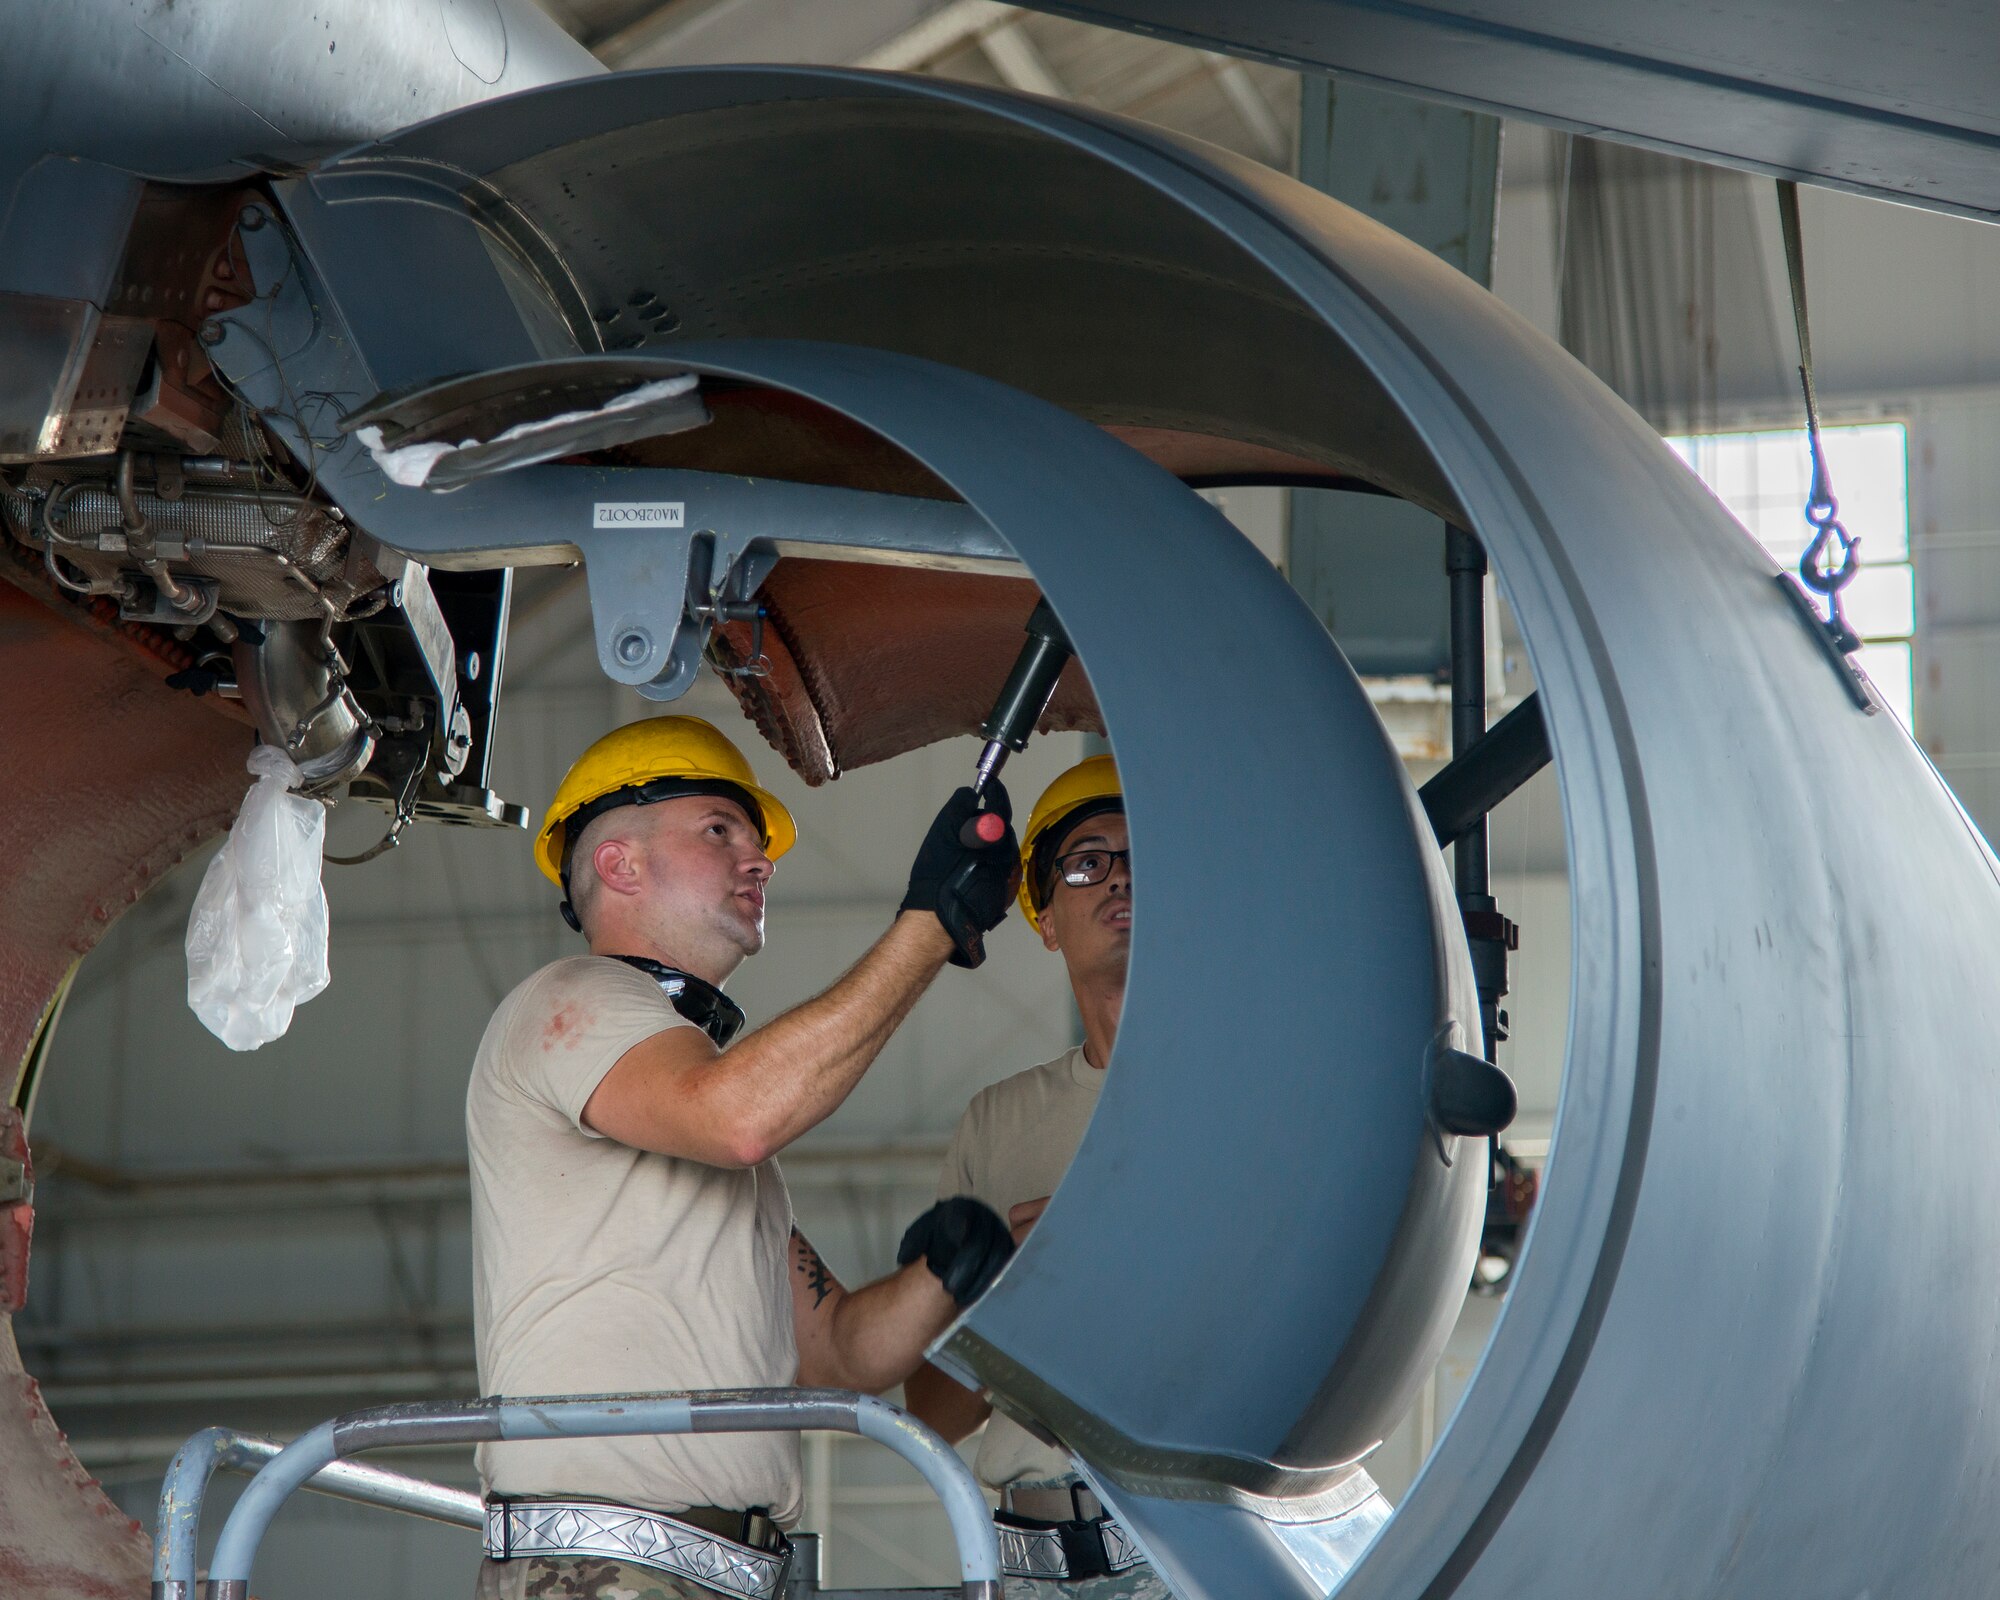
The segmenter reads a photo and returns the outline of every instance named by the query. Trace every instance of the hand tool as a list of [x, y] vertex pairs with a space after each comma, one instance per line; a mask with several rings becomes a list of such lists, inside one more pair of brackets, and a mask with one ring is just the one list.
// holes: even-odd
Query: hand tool
[[[1069, 639], [1045, 598], [1039, 599], [1025, 626], [1028, 637], [981, 731], [984, 742], [971, 788], [982, 801], [988, 784], [997, 776], [1010, 754], [1023, 749], [1047, 707], [1059, 677], [1074, 652]], [[974, 925], [953, 886], [971, 875], [975, 866], [968, 862], [945, 886], [939, 915], [959, 946], [957, 964], [977, 967], [984, 959], [983, 933]], [[983, 809], [964, 824], [959, 838], [968, 849], [994, 846], [1007, 835], [1009, 820], [995, 811]]]

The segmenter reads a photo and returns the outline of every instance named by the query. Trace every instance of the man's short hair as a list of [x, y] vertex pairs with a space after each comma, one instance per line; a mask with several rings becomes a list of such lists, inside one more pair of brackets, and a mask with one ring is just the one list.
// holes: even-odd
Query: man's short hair
[[608, 821], [616, 813], [607, 810], [586, 820], [582, 828], [574, 831], [573, 842], [566, 844], [564, 856], [564, 876], [568, 901], [582, 926], [582, 930], [588, 937], [590, 920], [602, 887], [602, 880], [596, 872], [592, 858], [595, 848], [611, 831]]
[[726, 780], [688, 780], [669, 776], [610, 792], [582, 806], [565, 821], [559, 857], [559, 877], [565, 893], [565, 903], [576, 918], [578, 931], [588, 933], [582, 925], [587, 901], [594, 900], [600, 881], [593, 871], [583, 876], [580, 889], [574, 880], [577, 864], [587, 861], [597, 841], [586, 841], [597, 821], [629, 806], [640, 806], [695, 795], [711, 795], [732, 800], [741, 807], [766, 844], [770, 838], [762, 809], [746, 789]]

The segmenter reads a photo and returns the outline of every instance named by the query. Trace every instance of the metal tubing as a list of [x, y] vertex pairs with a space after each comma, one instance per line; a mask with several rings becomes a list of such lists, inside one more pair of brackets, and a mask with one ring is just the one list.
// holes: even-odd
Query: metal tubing
[[[156, 1525], [152, 1582], [153, 1600], [193, 1600], [200, 1521], [207, 1484], [215, 1471], [255, 1472], [282, 1452], [279, 1442], [214, 1426], [192, 1436], [175, 1455], [163, 1485]], [[395, 1510], [474, 1530], [484, 1525], [483, 1505], [478, 1495], [371, 1466], [337, 1460], [303, 1484], [304, 1489], [334, 1498]]]
[[[400, 1512], [455, 1526], [478, 1529], [484, 1525], [483, 1503], [477, 1494], [361, 1463], [336, 1461], [302, 1485], [307, 1492]], [[225, 1463], [233, 1469], [247, 1470], [275, 1457], [281, 1448], [275, 1441], [258, 1440], [246, 1461]]]
[[231, 1584], [235, 1595], [245, 1594], [256, 1549], [267, 1526], [292, 1493], [337, 1457], [334, 1421], [321, 1423], [283, 1449], [255, 1475], [226, 1520], [210, 1565], [210, 1600], [233, 1600]]
[[210, 1600], [235, 1600], [246, 1594], [258, 1545], [283, 1502], [337, 1458], [361, 1450], [397, 1445], [667, 1434], [825, 1430], [859, 1434], [893, 1449], [920, 1472], [942, 1499], [958, 1547], [964, 1600], [1000, 1600], [1001, 1586], [997, 1537], [982, 1494], [962, 1460], [937, 1434], [907, 1414], [870, 1397], [839, 1390], [775, 1389], [760, 1390], [538, 1397], [482, 1401], [467, 1405], [401, 1405], [359, 1412], [321, 1424], [280, 1452], [260, 1470], [226, 1521], [211, 1564]]
[[155, 1531], [152, 1589], [153, 1600], [192, 1600], [200, 1515], [207, 1484], [241, 1435], [213, 1426], [190, 1437], [173, 1457], [163, 1482]]
[[1539, 696], [1532, 694], [1423, 785], [1418, 794], [1441, 847], [1455, 842], [1506, 798], [1548, 764], [1551, 754]]
[[[999, 1596], [997, 1539], [989, 1510], [976, 1482], [965, 1470], [960, 1457], [938, 1435], [907, 1412], [865, 1395], [854, 1402], [855, 1432], [897, 1452], [920, 1472], [943, 1504], [954, 1531], [960, 1557], [962, 1585], [968, 1600], [981, 1595]], [[973, 1559], [990, 1539], [993, 1543], [991, 1565]]]
[[135, 455], [129, 450], [119, 453], [115, 489], [128, 551], [153, 581], [160, 594], [177, 610], [190, 615], [200, 611], [204, 604], [202, 595], [176, 579], [158, 552], [155, 536], [146, 518], [137, 506], [135, 482]]

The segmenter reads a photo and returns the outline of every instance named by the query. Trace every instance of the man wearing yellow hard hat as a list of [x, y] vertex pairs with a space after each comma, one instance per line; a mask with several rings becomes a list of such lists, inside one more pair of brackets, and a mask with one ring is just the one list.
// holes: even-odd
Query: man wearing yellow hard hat
[[[950, 1142], [937, 1189], [940, 1196], [973, 1196], [1006, 1217], [1017, 1233], [1031, 1226], [1072, 1160], [1096, 1106], [1122, 1011], [1131, 938], [1132, 882], [1122, 786], [1110, 755], [1090, 756], [1058, 777], [1037, 801], [1021, 843], [1020, 905], [1048, 950], [1063, 958], [1082, 1024], [1083, 1042], [1057, 1058], [993, 1084], [974, 1098]], [[993, 1415], [989, 1401], [927, 1365], [906, 1382], [909, 1409], [955, 1443], [986, 1423], [975, 1464], [979, 1477], [1002, 1497], [997, 1520], [1010, 1598], [1042, 1588], [1067, 1600], [1170, 1600], [1170, 1592], [1077, 1474], [1067, 1453], [1047, 1445], [1004, 1416]]]
[[[482, 1392], [510, 1395], [823, 1385], [879, 1392], [918, 1366], [924, 1347], [997, 1275], [1015, 1241], [988, 1206], [961, 1196], [935, 1206], [909, 1230], [897, 1274], [849, 1292], [797, 1231], [775, 1154], [838, 1107], [942, 965], [1005, 915], [1019, 870], [1011, 827], [993, 845], [963, 843], [978, 805], [968, 788], [945, 803], [918, 852], [902, 907], [886, 932], [833, 987], [752, 1032], [721, 985], [764, 941], [765, 897], [775, 863], [796, 841], [794, 820], [725, 735], [697, 717], [658, 716], [618, 729], [592, 746], [564, 778], [534, 848], [590, 952], [545, 965], [506, 996], [483, 1035], [468, 1090], [478, 1368]], [[490, 1504], [479, 1600], [590, 1600], [620, 1592], [660, 1600], [775, 1595], [803, 1492], [797, 1434], [759, 1433], [482, 1445], [478, 1462]], [[986, 807], [1008, 816], [1004, 789], [988, 786]]]

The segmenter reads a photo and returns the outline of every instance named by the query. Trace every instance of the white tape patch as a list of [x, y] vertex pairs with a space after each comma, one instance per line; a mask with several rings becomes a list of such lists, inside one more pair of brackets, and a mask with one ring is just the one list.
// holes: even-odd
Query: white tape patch
[[647, 526], [681, 529], [685, 524], [685, 502], [596, 502], [593, 509], [593, 529], [600, 529]]

